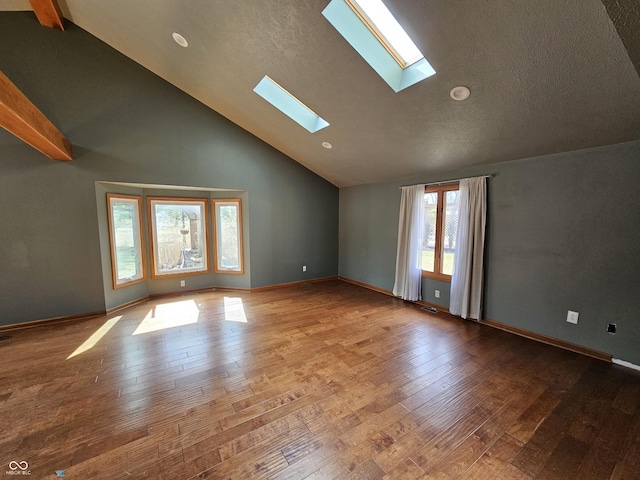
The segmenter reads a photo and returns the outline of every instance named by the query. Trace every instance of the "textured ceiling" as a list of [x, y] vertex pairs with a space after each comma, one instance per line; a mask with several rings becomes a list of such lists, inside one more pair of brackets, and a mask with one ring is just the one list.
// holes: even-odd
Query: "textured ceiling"
[[636, 0], [602, 0], [606, 8], [608, 13], [614, 24], [620, 36], [639, 75], [640, 75], [640, 1]]
[[[339, 187], [362, 184], [473, 165], [505, 161], [640, 139], [640, 80], [637, 0], [530, 0], [384, 0], [435, 69], [437, 75], [395, 94], [320, 14], [329, 0], [153, 0], [58, 0], [65, 17]], [[311, 135], [251, 91], [263, 76], [267, 74], [331, 123], [329, 127]], [[471, 89], [471, 97], [462, 103], [450, 100], [449, 91], [458, 84]], [[27, 0], [0, 0], [0, 10], [28, 8]], [[170, 37], [175, 30], [188, 39], [190, 46], [182, 49]], [[320, 145], [326, 140], [335, 146], [329, 151]]]

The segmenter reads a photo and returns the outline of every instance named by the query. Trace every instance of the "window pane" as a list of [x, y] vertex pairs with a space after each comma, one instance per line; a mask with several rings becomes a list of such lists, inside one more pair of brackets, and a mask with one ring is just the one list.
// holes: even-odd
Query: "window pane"
[[112, 207], [114, 222], [116, 253], [116, 266], [117, 276], [119, 280], [125, 278], [134, 277], [138, 272], [136, 257], [135, 218], [134, 205], [123, 203], [114, 203]]
[[351, 0], [346, 3], [359, 14], [358, 15], [365, 19], [364, 23], [367, 28], [379, 39], [381, 43], [398, 62], [403, 69], [415, 63], [424, 57], [407, 33], [388, 9], [381, 0]]
[[204, 272], [208, 270], [208, 265], [206, 247], [206, 200], [182, 200], [178, 199], [166, 200], [160, 200], [150, 199], [151, 222], [153, 241], [154, 275], [178, 275], [188, 273]]
[[225, 273], [242, 273], [243, 269], [242, 260], [242, 240], [241, 217], [241, 201], [238, 199], [226, 200], [214, 200], [216, 224], [215, 223], [216, 253], [216, 272]]
[[442, 273], [448, 275], [452, 275], [454, 262], [456, 243], [455, 245], [458, 226], [459, 196], [459, 190], [447, 191], [445, 197], [445, 203], [444, 210], [442, 239], [443, 251]]
[[115, 288], [140, 280], [144, 279], [143, 257], [141, 247], [140, 206], [141, 201], [139, 197], [132, 197], [108, 194], [109, 214], [109, 224], [111, 247], [113, 284]]
[[434, 272], [435, 260], [436, 230], [437, 205], [438, 201], [438, 192], [430, 192], [424, 194], [424, 223], [423, 230], [422, 253], [422, 270], [430, 272]]

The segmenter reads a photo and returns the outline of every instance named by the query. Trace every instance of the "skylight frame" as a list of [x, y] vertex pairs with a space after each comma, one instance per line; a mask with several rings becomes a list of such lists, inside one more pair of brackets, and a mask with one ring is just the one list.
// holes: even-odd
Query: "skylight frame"
[[253, 91], [290, 118], [311, 133], [315, 133], [320, 130], [331, 125], [300, 100], [267, 75], [265, 75], [256, 86]]
[[382, 1], [383, 0], [345, 0], [345, 2], [376, 37], [398, 64], [404, 69], [416, 63], [425, 57], [404, 29]]
[[322, 14], [342, 36], [356, 51], [378, 74], [393, 90], [397, 93], [435, 74], [435, 70], [425, 57], [410, 65], [403, 68], [379, 36], [375, 34], [367, 23], [350, 5], [346, 0], [331, 0], [327, 6], [323, 9]]

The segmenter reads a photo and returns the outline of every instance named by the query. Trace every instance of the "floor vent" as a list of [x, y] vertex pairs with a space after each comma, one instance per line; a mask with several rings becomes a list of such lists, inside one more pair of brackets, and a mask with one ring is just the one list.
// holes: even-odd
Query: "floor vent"
[[424, 306], [420, 309], [431, 313], [438, 313], [438, 311], [436, 308], [428, 306]]

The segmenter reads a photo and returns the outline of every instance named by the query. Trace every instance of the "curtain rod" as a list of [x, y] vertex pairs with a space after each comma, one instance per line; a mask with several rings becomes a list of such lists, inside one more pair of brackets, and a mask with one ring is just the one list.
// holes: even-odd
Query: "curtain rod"
[[[492, 178], [496, 175], [493, 174], [489, 175], [483, 175], [472, 177], [466, 177], [458, 179], [440, 181], [423, 184], [426, 186], [432, 186], [436, 185], [440, 186], [441, 185], [452, 184], [468, 178], [476, 178], [480, 177], [487, 178]], [[411, 185], [404, 185], [399, 187], [400, 189], [404, 187], [416, 185], [420, 185], [418, 184], [415, 184]]]

